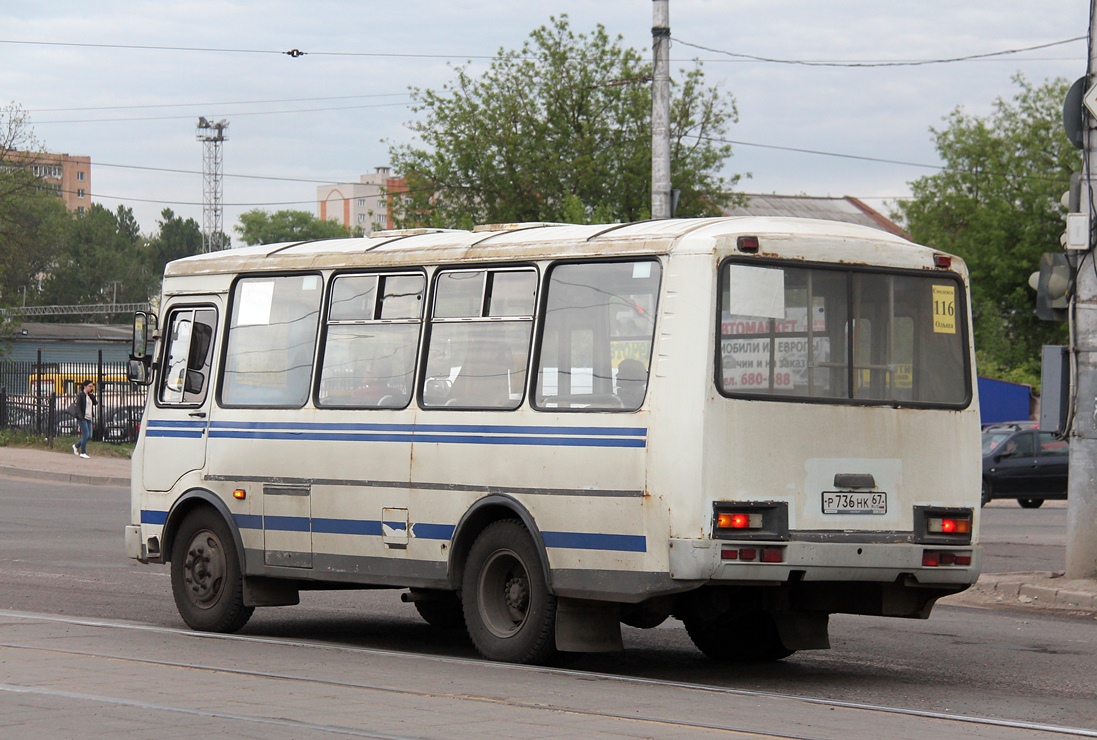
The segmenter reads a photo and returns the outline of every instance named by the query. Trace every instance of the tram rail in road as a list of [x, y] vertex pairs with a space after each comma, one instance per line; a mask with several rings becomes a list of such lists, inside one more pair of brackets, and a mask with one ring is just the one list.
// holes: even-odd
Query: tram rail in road
[[5, 731], [17, 736], [150, 737], [175, 735], [181, 723], [198, 732], [268, 738], [333, 735], [383, 738], [479, 736], [528, 736], [546, 732], [579, 736], [592, 734], [699, 737], [718, 732], [744, 737], [781, 738], [922, 738], [930, 736], [980, 738], [1097, 737], [1095, 730], [680, 682], [415, 654], [294, 639], [200, 633], [145, 624], [0, 610], [5, 635], [0, 640], [0, 703]]

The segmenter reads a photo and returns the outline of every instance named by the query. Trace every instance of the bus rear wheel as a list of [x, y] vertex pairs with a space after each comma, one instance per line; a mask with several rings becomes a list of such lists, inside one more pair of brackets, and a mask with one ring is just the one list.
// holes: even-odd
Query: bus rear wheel
[[761, 611], [725, 615], [715, 618], [705, 618], [694, 614], [682, 618], [687, 633], [697, 648], [710, 658], [725, 662], [764, 662], [780, 660], [791, 655], [796, 651], [787, 649], [781, 641], [775, 622], [769, 614]]
[[175, 536], [172, 549], [171, 576], [173, 595], [178, 610], [185, 623], [194, 630], [216, 632], [235, 632], [247, 623], [255, 609], [243, 604], [243, 580], [238, 552], [227, 524], [219, 514], [206, 506], [187, 514]]
[[556, 599], [547, 589], [538, 551], [527, 529], [518, 520], [502, 520], [489, 525], [476, 539], [469, 553], [462, 581], [462, 600], [467, 631], [478, 652], [488, 660], [545, 665], [557, 656], [555, 641]]
[[1017, 501], [1022, 508], [1033, 509], [1041, 507], [1043, 503], [1043, 499], [1022, 498]]

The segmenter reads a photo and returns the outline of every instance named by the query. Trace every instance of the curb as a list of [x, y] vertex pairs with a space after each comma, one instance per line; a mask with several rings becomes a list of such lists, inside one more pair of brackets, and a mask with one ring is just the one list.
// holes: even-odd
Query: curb
[[0, 465], [0, 475], [4, 475], [21, 478], [37, 480], [44, 480], [86, 485], [124, 487], [128, 488], [130, 484], [130, 477], [99, 476], [75, 473], [70, 473], [29, 469]]
[[[1064, 586], [1047, 585], [1020, 580], [1012, 579], [982, 577], [970, 590], [992, 596], [1001, 603], [1013, 602], [1023, 606], [1045, 606], [1089, 612], [1097, 612], [1097, 593], [1076, 588], [1078, 582], [1064, 581]], [[1040, 574], [1044, 579], [1061, 577], [1061, 574]]]

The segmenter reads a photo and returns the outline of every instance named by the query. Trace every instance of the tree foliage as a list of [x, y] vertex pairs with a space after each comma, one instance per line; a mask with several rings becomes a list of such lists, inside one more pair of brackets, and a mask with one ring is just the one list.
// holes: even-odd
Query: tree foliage
[[163, 275], [164, 267], [168, 262], [201, 253], [203, 248], [203, 240], [200, 225], [192, 218], [184, 219], [178, 216], [168, 207], [161, 211], [161, 219], [158, 223], [158, 233], [149, 242], [149, 261], [151, 274], [158, 277]]
[[291, 210], [280, 210], [272, 214], [259, 209], [254, 209], [239, 215], [239, 225], [234, 228], [240, 235], [243, 242], [248, 245], [266, 244], [317, 239], [346, 237], [350, 235], [350, 231], [340, 223], [331, 220], [319, 219], [307, 211]]
[[43, 276], [51, 265], [63, 239], [70, 218], [62, 201], [33, 174], [31, 167], [41, 155], [42, 147], [33, 134], [27, 114], [14, 102], [0, 109], [0, 305], [19, 305], [25, 301], [33, 305]]
[[1081, 155], [1067, 140], [1061, 122], [1062, 103], [1069, 84], [1063, 79], [1050, 80], [1037, 87], [1020, 75], [1013, 79], [1019, 88], [1012, 100], [997, 99], [989, 116], [974, 116], [959, 108], [950, 113], [943, 128], [932, 129], [937, 149], [946, 166], [941, 172], [912, 182], [913, 198], [899, 203], [899, 212], [915, 241], [961, 256], [970, 268], [975, 338], [982, 375], [1039, 385], [1040, 345], [1065, 343], [1065, 326], [1040, 320], [1034, 315], [1035, 293], [1028, 285], [1029, 275], [1038, 269], [1041, 253], [1059, 250], [1065, 212], [1060, 197], [1068, 189], [1071, 172], [1081, 167]]
[[[519, 50], [500, 51], [484, 74], [473, 73], [467, 66], [455, 68], [455, 79], [438, 91], [412, 89], [413, 111], [422, 115], [408, 124], [420, 143], [390, 146], [391, 163], [406, 177], [408, 192], [396, 195], [403, 225], [470, 226], [476, 223], [536, 221], [604, 222], [637, 220], [650, 215], [651, 167], [651, 69], [636, 50], [622, 46], [620, 37], [612, 40], [600, 24], [591, 34], [574, 33], [565, 15], [533, 31]], [[703, 71], [699, 67], [681, 74], [672, 89], [672, 186], [681, 190], [678, 216], [716, 215], [738, 177], [722, 178], [718, 173], [731, 153], [731, 146], [718, 140], [738, 117], [733, 97], [714, 86], [706, 86]]]
[[98, 204], [93, 204], [87, 211], [71, 220], [60, 248], [48, 270], [40, 296], [42, 304], [71, 305], [146, 302], [158, 278], [150, 273], [147, 241], [141, 234], [131, 209], [121, 205], [113, 212]]

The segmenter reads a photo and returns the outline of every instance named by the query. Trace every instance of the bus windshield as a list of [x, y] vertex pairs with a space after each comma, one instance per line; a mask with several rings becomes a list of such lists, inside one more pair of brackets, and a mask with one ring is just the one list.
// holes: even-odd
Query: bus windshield
[[963, 316], [963, 286], [950, 275], [889, 272], [871, 272], [840, 267], [741, 264], [727, 261], [721, 268], [720, 323], [718, 330], [719, 371], [717, 381], [723, 394], [735, 396], [823, 399], [844, 402], [965, 407], [971, 397], [967, 358], [966, 322]]

